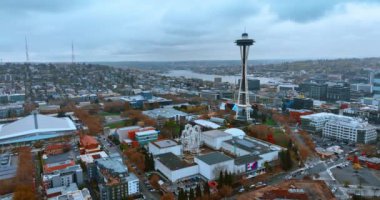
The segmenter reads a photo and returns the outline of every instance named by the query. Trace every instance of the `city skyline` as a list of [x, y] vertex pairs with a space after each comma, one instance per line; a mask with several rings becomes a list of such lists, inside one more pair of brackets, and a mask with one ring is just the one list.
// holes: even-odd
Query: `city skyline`
[[270, 59], [316, 59], [376, 57], [380, 40], [374, 39], [380, 32], [376, 25], [380, 23], [380, 1], [342, 1], [338, 2], [324, 1], [305, 2], [294, 0], [283, 3], [252, 1], [242, 1], [239, 5], [232, 0], [200, 2], [200, 1], [190, 3], [171, 1], [157, 3], [153, 1], [145, 4], [128, 1], [103, 2], [99, 1], [51, 1], [47, 2], [41, 1], [14, 3], [10, 1], [0, 1], [0, 24], [4, 27], [0, 41], [0, 59], [4, 62], [25, 62], [25, 36], [28, 40], [30, 62], [70, 62], [72, 41], [75, 46], [75, 60], [79, 62], [110, 61], [171, 61], [194, 60], [236, 60], [239, 52], [233, 42], [245, 29], [256, 42], [256, 48], [251, 51], [253, 60]]

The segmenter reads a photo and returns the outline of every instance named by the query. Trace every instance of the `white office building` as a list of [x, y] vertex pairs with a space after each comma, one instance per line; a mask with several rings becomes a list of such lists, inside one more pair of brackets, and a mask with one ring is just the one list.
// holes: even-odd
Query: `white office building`
[[371, 143], [377, 139], [377, 135], [376, 128], [367, 122], [360, 119], [328, 113], [319, 113], [303, 116], [301, 116], [302, 129], [313, 133], [320, 132], [322, 133], [322, 136], [339, 140], [351, 142], [362, 143]]
[[377, 133], [375, 127], [369, 124], [358, 119], [352, 118], [345, 118], [347, 117], [342, 118], [338, 117], [331, 120], [327, 121], [323, 129], [323, 136], [340, 140], [352, 142], [362, 143], [367, 144], [377, 140]]

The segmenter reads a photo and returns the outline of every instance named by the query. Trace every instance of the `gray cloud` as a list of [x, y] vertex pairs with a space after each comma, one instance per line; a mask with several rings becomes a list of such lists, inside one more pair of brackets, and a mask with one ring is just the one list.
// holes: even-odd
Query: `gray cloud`
[[379, 1], [330, 1], [326, 0], [310, 1], [295, 0], [285, 1], [234, 0], [186, 1], [169, 0], [160, 2], [152, 0], [142, 2], [129, 0], [101, 1], [78, 1], [74, 0], [64, 1], [52, 0], [16, 1], [0, 0], [0, 26], [2, 27], [0, 41], [0, 57], [5, 61], [25, 61], [24, 37], [28, 36], [31, 59], [35, 61], [70, 61], [71, 40], [74, 40], [77, 60], [85, 61], [108, 60], [181, 60], [204, 59], [239, 59], [238, 52], [232, 41], [239, 37], [245, 26], [249, 33], [257, 42], [252, 49], [252, 57], [257, 59], [284, 58], [360, 57], [377, 55], [377, 48], [380, 44], [376, 38], [379, 34], [380, 5]]

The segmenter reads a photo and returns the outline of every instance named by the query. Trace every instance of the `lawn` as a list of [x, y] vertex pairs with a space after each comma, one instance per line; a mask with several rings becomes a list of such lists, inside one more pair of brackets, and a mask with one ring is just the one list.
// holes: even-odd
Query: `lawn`
[[125, 121], [120, 121], [110, 124], [106, 125], [106, 127], [110, 127], [108, 128], [113, 129], [123, 127], [125, 126]]
[[116, 113], [104, 112], [100, 112], [99, 115], [104, 116], [120, 116], [120, 113]]
[[270, 118], [266, 120], [265, 125], [272, 126], [276, 125], [276, 122], [272, 119]]
[[279, 129], [275, 129], [273, 136], [274, 140], [276, 144], [281, 146], [283, 147], [287, 147], [289, 140], [287, 136]]

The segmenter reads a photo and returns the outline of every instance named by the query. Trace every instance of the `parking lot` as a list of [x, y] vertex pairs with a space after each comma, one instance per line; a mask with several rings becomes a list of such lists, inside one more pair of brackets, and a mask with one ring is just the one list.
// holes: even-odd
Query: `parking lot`
[[350, 185], [375, 186], [380, 187], [380, 172], [376, 170], [365, 168], [363, 168], [359, 169], [357, 173], [355, 171], [352, 166], [353, 165], [349, 163], [347, 167], [335, 168], [331, 169], [331, 173], [332, 172], [334, 177], [340, 184], [344, 185], [345, 182], [348, 181], [347, 183]]
[[343, 154], [346, 154], [354, 150], [356, 146], [355, 143], [350, 142], [346, 142], [338, 140], [322, 137], [315, 135], [311, 135], [316, 147], [325, 148], [333, 146], [338, 146], [343, 150]]

